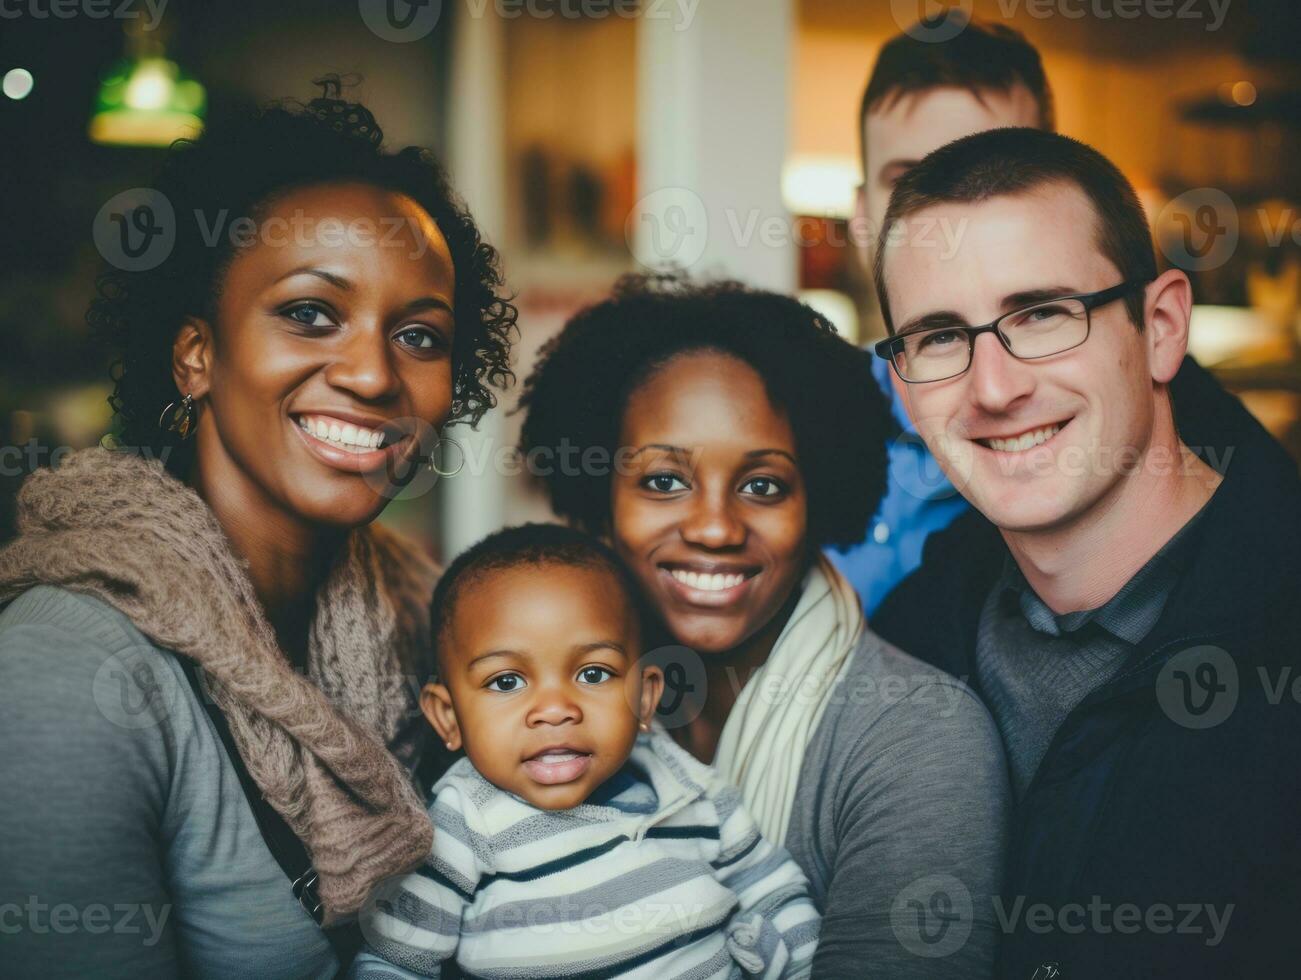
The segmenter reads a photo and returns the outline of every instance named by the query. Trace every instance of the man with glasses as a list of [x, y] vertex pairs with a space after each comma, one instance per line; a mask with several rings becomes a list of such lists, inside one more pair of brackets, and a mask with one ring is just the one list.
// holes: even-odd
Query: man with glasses
[[[1007, 747], [1017, 809], [1000, 917], [1006, 932], [999, 975], [1013, 978], [1252, 977], [1295, 973], [1301, 934], [1289, 920], [1301, 906], [1301, 699], [1290, 694], [1301, 647], [1301, 486], [1295, 466], [1233, 399], [1207, 388], [1186, 399], [1217, 417], [1177, 411], [1172, 386], [1184, 360], [1192, 298], [1188, 278], [1177, 269], [1158, 274], [1147, 223], [1132, 188], [1110, 161], [1077, 141], [1036, 129], [999, 129], [963, 138], [936, 151], [899, 179], [886, 214], [873, 270], [890, 336], [875, 348], [891, 364], [894, 388], [939, 465], [976, 510], [929, 539], [921, 567], [885, 600], [872, 624], [886, 639], [972, 683], [990, 706]], [[944, 221], [960, 235], [952, 255], [926, 246], [920, 230]], [[1213, 446], [1180, 439], [1190, 431], [1216, 433]]]
[[[961, 8], [949, 7], [927, 15], [913, 30], [900, 33], [882, 47], [861, 98], [858, 121], [863, 179], [856, 198], [856, 226], [863, 230], [861, 257], [869, 269], [890, 194], [899, 179], [928, 154], [950, 141], [993, 128], [1030, 126], [1052, 131], [1055, 121], [1053, 94], [1037, 50], [1022, 34], [1005, 24], [970, 18]], [[862, 542], [845, 550], [828, 549], [827, 555], [855, 588], [869, 617], [894, 587], [919, 565], [927, 535], [946, 527], [969, 509], [966, 501], [943, 474], [923, 442], [910, 430], [890, 445], [888, 488]], [[1240, 407], [1189, 357], [1172, 384], [1178, 415], [1192, 426], [1189, 431], [1206, 446], [1221, 431], [1223, 419], [1241, 415]], [[877, 362], [876, 377], [890, 398], [897, 421], [908, 431], [906, 412], [890, 385], [891, 366], [883, 359]]]

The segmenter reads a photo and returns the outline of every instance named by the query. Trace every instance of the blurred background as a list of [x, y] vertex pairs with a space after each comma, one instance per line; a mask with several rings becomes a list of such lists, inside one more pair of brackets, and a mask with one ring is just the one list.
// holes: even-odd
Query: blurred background
[[[372, 108], [393, 147], [424, 144], [440, 155], [488, 238], [497, 245], [521, 311], [517, 373], [527, 374], [539, 345], [576, 309], [600, 297], [621, 272], [667, 263], [803, 295], [859, 343], [878, 334], [874, 297], [848, 233], [859, 167], [858, 105], [879, 46], [919, 16], [947, 5], [927, 0], [279, 0], [0, 0], [0, 211], [6, 230], [0, 241], [0, 541], [12, 533], [12, 496], [27, 473], [66, 449], [94, 444], [108, 429], [109, 357], [92, 342], [83, 318], [101, 260], [90, 233], [96, 216], [113, 195], [148, 183], [170, 140], [218, 116], [279, 97], [313, 98], [312, 78], [327, 72], [352, 73], [359, 81], [347, 94]], [[1301, 67], [1297, 59], [1301, 12], [1292, 0], [972, 0], [954, 5], [1014, 26], [1039, 47], [1055, 94], [1059, 130], [1100, 148], [1138, 187], [1166, 262], [1188, 267], [1196, 286], [1192, 349], [1301, 459]], [[520, 418], [498, 410], [475, 433], [453, 430], [469, 463], [459, 474], [392, 506], [383, 519], [418, 534], [444, 560], [500, 524], [548, 515], [526, 478], [494, 472], [491, 453], [515, 442]]]

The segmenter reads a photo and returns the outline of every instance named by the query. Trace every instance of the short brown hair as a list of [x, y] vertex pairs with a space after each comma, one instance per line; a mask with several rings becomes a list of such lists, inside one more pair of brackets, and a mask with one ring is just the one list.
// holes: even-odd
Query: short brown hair
[[[1063, 135], [1032, 128], [1002, 128], [977, 133], [952, 142], [934, 151], [900, 178], [892, 194], [879, 236], [873, 273], [887, 330], [894, 331], [883, 275], [888, 234], [895, 222], [938, 203], [976, 203], [995, 197], [1021, 193], [1058, 181], [1079, 187], [1090, 202], [1097, 218], [1096, 236], [1098, 248], [1116, 266], [1125, 281], [1146, 282], [1157, 276], [1155, 253], [1145, 213], [1131, 184], [1114, 164], [1092, 147]], [[1124, 299], [1132, 322], [1142, 331], [1144, 295], [1137, 291]]]
[[860, 104], [859, 129], [863, 170], [867, 173], [867, 150], [864, 133], [868, 114], [880, 106], [891, 105], [906, 94], [944, 86], [966, 88], [979, 99], [983, 90], [1007, 91], [1020, 82], [1032, 93], [1039, 107], [1041, 129], [1052, 130], [1055, 124], [1053, 97], [1037, 50], [1019, 31], [1001, 24], [969, 19], [959, 8], [951, 8], [921, 23], [932, 30], [946, 20], [960, 32], [945, 41], [927, 41], [902, 32], [884, 45], [872, 71]]

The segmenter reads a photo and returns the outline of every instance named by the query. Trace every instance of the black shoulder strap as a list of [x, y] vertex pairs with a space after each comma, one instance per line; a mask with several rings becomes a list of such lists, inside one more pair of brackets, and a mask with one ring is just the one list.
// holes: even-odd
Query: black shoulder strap
[[[287, 878], [294, 896], [319, 925], [321, 921], [321, 908], [316, 895], [316, 875], [303, 844], [284, 819], [267, 800], [251, 776], [236, 746], [226, 717], [201, 683], [197, 667], [189, 658], [178, 655], [178, 660], [194, 693], [207, 712], [238, 778], [264, 842]], [[333, 947], [343, 969], [349, 965], [361, 944], [360, 930], [355, 923], [321, 930]]]

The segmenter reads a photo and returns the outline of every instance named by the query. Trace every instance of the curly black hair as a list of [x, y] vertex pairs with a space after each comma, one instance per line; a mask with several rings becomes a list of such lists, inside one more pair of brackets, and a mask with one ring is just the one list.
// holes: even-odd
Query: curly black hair
[[595, 538], [575, 529], [554, 524], [530, 523], [501, 529], [487, 536], [460, 554], [441, 574], [431, 601], [431, 623], [436, 649], [441, 645], [440, 637], [451, 621], [456, 603], [464, 588], [490, 573], [527, 565], [538, 566], [552, 565], [591, 568], [609, 572], [622, 589], [639, 624], [644, 623], [647, 613], [640, 589], [629, 571], [610, 548]]
[[[257, 217], [274, 199], [296, 188], [351, 179], [410, 196], [430, 215], [447, 242], [454, 265], [453, 401], [448, 421], [475, 425], [497, 400], [490, 386], [502, 389], [514, 381], [508, 362], [518, 312], [504, 293], [497, 252], [482, 240], [472, 217], [450, 187], [442, 169], [427, 150], [412, 146], [393, 153], [383, 149], [383, 133], [369, 109], [341, 98], [342, 83], [338, 75], [316, 79], [323, 95], [305, 104], [288, 99], [215, 123], [199, 138], [174, 142], [153, 189], [165, 197], [177, 215], [176, 242], [162, 263], [144, 272], [109, 268], [97, 279], [97, 294], [86, 316], [91, 328], [114, 352], [114, 391], [109, 400], [116, 415], [117, 440], [127, 446], [177, 449], [180, 438], [157, 425], [162, 409], [180, 396], [172, 379], [172, 351], [175, 335], [188, 315], [211, 320], [225, 271], [237, 250], [236, 236], [213, 235], [211, 228], [220, 215]], [[186, 454], [173, 452], [168, 465], [174, 465]]]
[[[792, 426], [802, 473], [808, 489], [809, 546], [849, 546], [862, 540], [886, 486], [887, 441], [898, 432], [887, 402], [871, 371], [871, 354], [846, 342], [823, 316], [795, 299], [728, 281], [697, 284], [675, 274], [629, 275], [619, 280], [610, 298], [578, 313], [541, 351], [539, 362], [525, 382], [519, 408], [528, 410], [521, 437], [521, 450], [601, 447], [612, 459], [617, 449], [623, 414], [630, 393], [656, 369], [680, 353], [716, 351], [750, 364], [762, 379], [772, 403], [786, 413]], [[543, 482], [555, 513], [591, 533], [606, 533], [610, 516], [610, 478], [577, 473], [574, 468], [551, 467]]]

